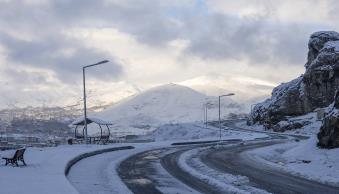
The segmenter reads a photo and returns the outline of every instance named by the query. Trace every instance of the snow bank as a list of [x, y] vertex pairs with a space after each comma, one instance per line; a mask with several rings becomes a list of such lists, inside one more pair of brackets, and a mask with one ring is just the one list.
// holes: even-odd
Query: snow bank
[[[259, 193], [263, 194], [268, 192], [249, 186], [248, 187], [249, 180], [246, 176], [234, 175], [226, 173], [222, 173], [205, 165], [204, 163], [200, 161], [199, 156], [199, 152], [203, 151], [206, 149], [211, 149], [210, 147], [208, 148], [200, 148], [187, 151], [182, 154], [179, 158], [179, 165], [183, 170], [202, 181], [214, 186], [223, 192], [228, 193]], [[228, 145], [227, 147], [232, 146]]]
[[[65, 175], [65, 168], [69, 161], [78, 155], [97, 150], [123, 146], [122, 145], [115, 145], [71, 145], [73, 146], [65, 145], [56, 147], [42, 148], [27, 148], [24, 158], [28, 166], [15, 167], [9, 166], [5, 166], [3, 161], [0, 167], [0, 183], [1, 193], [12, 194], [25, 193], [32, 194], [30, 193], [59, 194], [61, 193], [74, 194], [78, 193], [66, 178]], [[14, 150], [6, 151], [0, 152], [1, 157], [9, 156], [9, 157], [13, 156], [14, 152]]]
[[[220, 132], [218, 128], [210, 127], [206, 128], [200, 123], [183, 123], [179, 124], [170, 124], [164, 125], [156, 129], [150, 136], [156, 141], [180, 140], [212, 140], [210, 139], [219, 140]], [[268, 136], [266, 134], [258, 133], [245, 132], [229, 130], [225, 130], [223, 129], [221, 134], [223, 139], [241, 139], [246, 140], [258, 138], [263, 138]]]
[[299, 142], [288, 143], [284, 144], [280, 144], [268, 147], [257, 149], [246, 153], [250, 156], [254, 157], [259, 160], [277, 168], [279, 168], [287, 172], [313, 180], [337, 186], [339, 186], [339, 149], [333, 149], [329, 150], [325, 149], [321, 149], [315, 146], [317, 141], [315, 134], [310, 139]]
[[[78, 192], [67, 179], [65, 176], [65, 171], [71, 160], [78, 160], [80, 155], [90, 155], [94, 152], [100, 152], [105, 149], [115, 148], [132, 145], [136, 149], [116, 151], [112, 152], [112, 157], [114, 158], [107, 167], [107, 176], [114, 185], [116, 193], [127, 193], [128, 189], [126, 188], [115, 170], [116, 166], [123, 160], [132, 155], [151, 149], [155, 149], [169, 146], [175, 141], [167, 141], [165, 142], [139, 143], [129, 144], [125, 143], [110, 145], [64, 145], [56, 147], [38, 148], [27, 148], [25, 155], [25, 159], [27, 166], [14, 167], [10, 166], [5, 166], [3, 161], [0, 166], [0, 183], [1, 193], [12, 194], [26, 193], [31, 194], [41, 193], [46, 194], [58, 194], [62, 193], [69, 194], [78, 194]], [[14, 155], [14, 150], [0, 151], [0, 157], [10, 157]], [[92, 189], [96, 185], [88, 185], [88, 188]], [[84, 183], [77, 182], [83, 187]], [[79, 171], [86, 174], [86, 168], [84, 171]], [[83, 159], [92, 159], [92, 157]]]
[[[315, 112], [312, 112], [307, 114], [299, 116], [287, 118], [287, 120], [281, 121], [278, 123], [281, 127], [285, 124], [287, 125], [293, 123], [297, 123], [297, 122], [306, 124], [302, 127], [297, 129], [288, 130], [283, 132], [279, 132], [279, 133], [296, 135], [304, 135], [309, 136], [316, 135], [319, 131], [320, 128], [322, 124], [322, 121], [318, 120]], [[273, 132], [273, 129], [265, 129], [264, 125], [256, 124], [249, 126], [246, 123], [246, 121], [242, 121], [235, 124], [237, 127], [250, 130], [257, 131], [262, 131]]]

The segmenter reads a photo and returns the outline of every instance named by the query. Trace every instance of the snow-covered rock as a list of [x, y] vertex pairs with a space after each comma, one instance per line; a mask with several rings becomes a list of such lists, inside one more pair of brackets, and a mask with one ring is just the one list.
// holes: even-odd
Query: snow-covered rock
[[250, 116], [249, 123], [252, 124], [258, 123], [263, 124], [268, 128], [277, 128], [276, 124], [283, 120], [285, 120], [287, 116], [296, 116], [305, 114], [313, 111], [317, 108], [321, 108], [326, 107], [333, 102], [334, 95], [339, 85], [339, 33], [331, 31], [323, 31], [319, 32], [316, 32], [311, 35], [308, 45], [309, 49], [308, 56], [308, 60], [305, 65], [306, 69], [305, 74], [287, 83], [284, 83], [274, 89], [272, 93], [272, 97], [262, 103], [257, 104], [253, 109]]
[[284, 83], [273, 89], [272, 93], [272, 97], [261, 103], [256, 105], [253, 109], [251, 113], [251, 123], [253, 124], [258, 122], [261, 124], [265, 124], [267, 128], [272, 128], [276, 124], [282, 120], [288, 115], [300, 115], [304, 113], [303, 105], [302, 101], [303, 97], [303, 93], [300, 90], [300, 86], [302, 81], [302, 77], [300, 77], [287, 83]]
[[334, 31], [318, 31], [320, 32], [316, 32], [311, 35], [310, 38], [308, 45], [309, 50], [307, 59], [307, 63], [305, 65], [306, 69], [310, 66], [312, 62], [316, 59], [320, 51], [324, 46], [327, 42], [339, 40], [339, 33], [338, 33]]
[[339, 147], [339, 91], [337, 91], [334, 102], [326, 108], [325, 116], [322, 127], [321, 126], [320, 131], [318, 134], [318, 138], [319, 142], [318, 141], [318, 146], [328, 148], [332, 148]]

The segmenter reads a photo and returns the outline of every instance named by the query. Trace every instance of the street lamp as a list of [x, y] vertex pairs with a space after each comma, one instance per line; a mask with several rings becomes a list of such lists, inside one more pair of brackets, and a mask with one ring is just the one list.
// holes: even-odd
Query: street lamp
[[109, 62], [108, 60], [105, 60], [101, 61], [97, 63], [85, 66], [82, 67], [83, 71], [83, 92], [84, 108], [84, 120], [85, 132], [84, 137], [85, 135], [85, 140], [86, 144], [88, 144], [88, 140], [87, 125], [87, 117], [86, 100], [86, 91], [85, 72], [86, 68], [87, 68], [103, 64]]
[[206, 103], [205, 103], [204, 107], [205, 105], [205, 128], [207, 128], [208, 124], [208, 106], [214, 105], [212, 103], [208, 102]]
[[206, 105], [204, 102], [203, 107], [203, 125], [205, 125], [206, 121]]
[[221, 114], [220, 103], [221, 97], [231, 96], [236, 95], [234, 93], [230, 93], [225, 95], [220, 95], [218, 98], [219, 102], [218, 100], [219, 104], [218, 102], [219, 108], [219, 141], [221, 141]]

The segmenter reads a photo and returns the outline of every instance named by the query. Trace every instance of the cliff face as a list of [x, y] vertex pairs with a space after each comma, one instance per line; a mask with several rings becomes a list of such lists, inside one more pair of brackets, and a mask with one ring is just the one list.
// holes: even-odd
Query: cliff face
[[312, 34], [308, 44], [309, 51], [308, 52], [307, 63], [305, 64], [306, 72], [298, 78], [286, 83], [281, 84], [272, 91], [272, 97], [263, 102], [256, 105], [253, 109], [250, 115], [249, 122], [251, 124], [259, 123], [264, 125], [268, 128], [272, 128], [278, 131], [279, 129], [278, 123], [284, 120], [289, 116], [295, 116], [305, 114], [310, 112], [317, 108], [330, 106], [334, 99], [335, 92], [339, 85], [339, 33], [331, 31], [320, 31]]
[[339, 91], [337, 90], [334, 101], [332, 104], [327, 107], [326, 111], [326, 115], [323, 121], [323, 124], [318, 135], [319, 143], [318, 141], [318, 146], [326, 148], [332, 148], [339, 147]]
[[303, 77], [303, 81], [304, 91], [306, 97], [305, 110], [307, 112], [311, 111], [319, 107], [325, 107], [332, 103], [334, 98], [335, 92], [339, 85], [339, 34], [335, 32], [317, 32], [312, 35], [309, 43], [309, 47], [308, 60], [305, 66], [306, 67], [306, 71]]

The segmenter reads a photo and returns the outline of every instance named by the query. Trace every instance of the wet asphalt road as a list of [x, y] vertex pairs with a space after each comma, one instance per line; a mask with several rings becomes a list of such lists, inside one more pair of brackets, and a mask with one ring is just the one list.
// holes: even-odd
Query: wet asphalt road
[[[180, 155], [184, 152], [191, 149], [201, 147], [201, 145], [197, 145], [193, 146], [181, 146], [169, 148], [158, 149], [144, 152], [133, 156], [127, 159], [121, 163], [117, 170], [119, 175], [122, 180], [133, 193], [138, 194], [156, 194], [163, 193], [157, 188], [161, 186], [162, 182], [158, 180], [156, 174], [158, 173], [155, 164], [160, 163], [163, 168], [170, 174], [172, 179], [174, 177], [183, 183], [192, 188], [191, 191], [184, 190], [180, 191], [179, 189], [178, 193], [200, 193], [198, 192], [207, 193], [222, 193], [217, 191], [214, 187], [203, 182], [186, 172], [181, 169], [178, 165], [177, 161]], [[166, 186], [174, 188], [178, 186], [176, 185], [177, 184], [168, 185]]]
[[[209, 167], [223, 173], [230, 173], [236, 175], [242, 175], [248, 177], [250, 181], [248, 185], [265, 190], [272, 193], [284, 194], [295, 193], [313, 193], [326, 194], [339, 193], [339, 188], [312, 181], [285, 173], [278, 170], [255, 161], [243, 154], [246, 151], [279, 143], [281, 143], [281, 137], [277, 136], [272, 136], [273, 141], [269, 141], [265, 140], [254, 142], [247, 144], [237, 144], [233, 146], [225, 148], [225, 147], [207, 149], [199, 154], [200, 160]], [[219, 190], [213, 185], [211, 185], [193, 176], [181, 169], [178, 165], [178, 159], [182, 153], [188, 150], [210, 146], [212, 144], [181, 146], [163, 149], [153, 150], [135, 155], [122, 162], [118, 169], [119, 175], [130, 190], [134, 193], [163, 193], [156, 188], [162, 182], [153, 177], [157, 172], [153, 165], [160, 162], [161, 166], [171, 174], [174, 178], [179, 180], [196, 191], [203, 193], [226, 193]], [[146, 158], [152, 158], [155, 159], [151, 162]], [[134, 181], [137, 179], [142, 181]]]
[[222, 172], [240, 175], [248, 177], [252, 186], [265, 190], [272, 193], [290, 194], [291, 193], [315, 193], [324, 194], [339, 193], [339, 188], [312, 181], [285, 173], [256, 161], [241, 153], [249, 150], [276, 144], [273, 142], [262, 142], [253, 144], [236, 146], [224, 149], [215, 149], [212, 151], [207, 150], [201, 153], [200, 157], [203, 163], [212, 168]]

